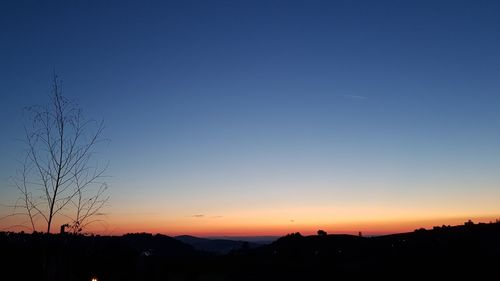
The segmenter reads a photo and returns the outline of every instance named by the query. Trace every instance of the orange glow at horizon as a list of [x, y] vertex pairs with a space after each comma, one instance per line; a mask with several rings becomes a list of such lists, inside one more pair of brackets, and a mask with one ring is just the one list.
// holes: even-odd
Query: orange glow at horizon
[[[200, 218], [194, 217], [175, 220], [164, 220], [156, 218], [152, 218], [132, 221], [125, 218], [117, 218], [106, 225], [96, 224], [89, 226], [86, 232], [104, 235], [120, 235], [128, 233], [136, 233], [140, 232], [165, 234], [170, 236], [183, 235], [188, 235], [208, 237], [213, 236], [282, 236], [289, 233], [298, 232], [304, 235], [314, 235], [317, 230], [321, 229], [333, 234], [350, 234], [357, 235], [360, 231], [365, 235], [379, 235], [406, 232], [410, 232], [422, 227], [428, 229], [434, 226], [449, 225], [460, 225], [470, 219], [476, 223], [483, 222], [487, 223], [497, 220], [500, 216], [494, 215], [483, 215], [481, 216], [452, 216], [436, 218], [398, 218], [363, 220], [342, 220], [330, 221], [319, 219], [312, 219], [308, 221], [290, 219], [285, 222], [278, 223], [271, 218], [266, 219], [232, 218]], [[5, 229], [15, 231], [28, 230], [19, 228]], [[54, 227], [54, 232], [58, 231], [59, 227]]]
[[428, 229], [434, 226], [449, 225], [461, 225], [466, 221], [470, 219], [476, 223], [483, 222], [488, 223], [496, 220], [499, 216], [490, 215], [486, 216], [477, 216], [467, 217], [467, 216], [439, 218], [432, 219], [392, 220], [340, 222], [321, 223], [317, 221], [309, 222], [304, 222], [290, 221], [286, 223], [274, 223], [270, 221], [256, 221], [254, 222], [242, 220], [238, 221], [232, 221], [220, 219], [220, 222], [209, 221], [205, 222], [180, 222], [173, 224], [155, 224], [152, 222], [144, 221], [133, 224], [117, 224], [114, 229], [110, 229], [100, 233], [111, 235], [119, 235], [127, 233], [135, 233], [139, 232], [158, 233], [172, 236], [181, 235], [188, 235], [208, 237], [213, 236], [280, 236], [295, 232], [299, 232], [305, 235], [310, 235], [315, 234], [317, 230], [321, 229], [333, 234], [350, 234], [357, 235], [360, 231], [365, 235], [378, 235], [407, 232], [410, 232], [422, 227]]
[[[138, 210], [117, 209], [105, 217], [102, 223], [96, 223], [89, 226], [86, 231], [90, 233], [105, 235], [119, 235], [138, 232], [159, 233], [171, 236], [179, 235], [210, 236], [280, 236], [295, 232], [299, 232], [305, 235], [315, 234], [317, 230], [321, 229], [331, 233], [357, 234], [361, 232], [365, 235], [378, 235], [413, 231], [418, 228], [430, 228], [434, 226], [449, 225], [460, 225], [470, 219], [477, 223], [494, 221], [500, 217], [499, 213], [493, 206], [489, 212], [483, 212], [446, 207], [422, 208], [397, 206], [393, 207], [379, 208], [367, 205], [330, 207], [325, 205], [305, 206], [276, 205], [272, 207], [264, 206], [255, 209], [243, 208], [228, 209], [218, 208], [205, 213], [197, 213], [187, 210], [176, 208], [142, 212]], [[2, 221], [2, 226], [21, 224], [20, 218], [12, 218]], [[59, 232], [59, 226], [66, 222], [59, 218], [52, 226], [52, 232]], [[17, 231], [30, 231], [25, 228], [10, 228], [4, 230]]]

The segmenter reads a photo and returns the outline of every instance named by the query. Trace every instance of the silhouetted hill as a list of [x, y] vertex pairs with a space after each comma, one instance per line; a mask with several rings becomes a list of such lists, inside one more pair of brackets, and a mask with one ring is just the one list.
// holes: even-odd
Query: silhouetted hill
[[92, 275], [100, 276], [100, 280], [154, 280], [149, 278], [153, 275], [162, 275], [164, 271], [174, 267], [184, 272], [184, 265], [188, 265], [190, 260], [196, 260], [198, 254], [191, 246], [170, 237], [162, 235], [153, 235], [144, 233], [119, 236], [94, 236], [31, 234], [7, 233], [0, 233], [0, 248], [3, 256], [8, 258], [4, 260], [2, 268], [29, 268], [29, 270], [14, 270], [5, 272], [5, 280], [90, 280]]
[[413, 277], [426, 275], [435, 276], [478, 276], [496, 267], [500, 260], [500, 223], [444, 227], [436, 227], [430, 231], [421, 229], [414, 232], [374, 237], [362, 237], [346, 235], [303, 236], [298, 233], [293, 233], [279, 239], [271, 244], [251, 251], [247, 251], [246, 255], [259, 260], [261, 265], [270, 265], [266, 270], [280, 277], [283, 272], [295, 272], [286, 277], [295, 280], [299, 280], [306, 275], [310, 277], [315, 274], [319, 277], [334, 272], [338, 276], [353, 278], [361, 278], [377, 276], [391, 277], [404, 276], [412, 272]]
[[[413, 232], [374, 237], [362, 237], [347, 235], [321, 235], [305, 236], [295, 233], [282, 237], [271, 244], [255, 248], [241, 247], [224, 255], [211, 255], [194, 249], [204, 247], [205, 243], [217, 249], [241, 245], [224, 241], [219, 246], [220, 241], [189, 236], [181, 236], [176, 239], [166, 236], [141, 233], [121, 236], [89, 236], [0, 233], [0, 247], [3, 258], [2, 267], [2, 280], [47, 280], [56, 281], [89, 280], [93, 275], [104, 281], [125, 280], [244, 280], [308, 280], [325, 279], [329, 280], [394, 279], [457, 279], [486, 280], [487, 276], [494, 274], [500, 261], [500, 223], [478, 224], [467, 223], [466, 225], [450, 227], [437, 227], [431, 230], [417, 230]], [[197, 248], [187, 244], [201, 243]], [[494, 277], [487, 280], [499, 279]]]
[[173, 237], [176, 239], [192, 246], [197, 250], [202, 251], [218, 254], [226, 254], [234, 250], [237, 250], [249, 248], [255, 248], [261, 246], [260, 244], [253, 243], [245, 241], [239, 241], [223, 239], [212, 239], [202, 238], [186, 235]]

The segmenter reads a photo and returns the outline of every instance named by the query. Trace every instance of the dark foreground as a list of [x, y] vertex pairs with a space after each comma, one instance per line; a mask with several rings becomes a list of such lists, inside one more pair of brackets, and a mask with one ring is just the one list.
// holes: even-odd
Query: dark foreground
[[500, 223], [491, 223], [438, 228], [407, 233], [368, 238], [346, 235], [332, 235], [302, 236], [298, 233], [285, 236], [268, 245], [260, 246], [245, 243], [237, 244], [239, 248], [223, 255], [197, 250], [193, 246], [167, 236], [144, 234], [131, 234], [118, 237], [0, 233], [0, 250], [2, 255], [1, 280], [51, 280], [55, 281], [90, 280], [95, 277], [100, 281], [153, 280], [344, 280], [372, 280], [385, 279], [398, 280], [471, 278], [478, 280], [499, 280], [500, 252]]

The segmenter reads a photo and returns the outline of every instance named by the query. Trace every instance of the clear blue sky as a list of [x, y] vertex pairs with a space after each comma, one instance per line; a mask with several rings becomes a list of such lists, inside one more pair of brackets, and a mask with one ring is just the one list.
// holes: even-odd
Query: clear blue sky
[[415, 219], [434, 217], [500, 215], [500, 1], [160, 1], [1, 1], [0, 8], [0, 197], [5, 202], [16, 196], [9, 182], [23, 156], [22, 107], [47, 102], [53, 67], [62, 79], [65, 95], [78, 101], [88, 117], [106, 120], [105, 136], [113, 141], [101, 152], [102, 158], [110, 161], [111, 188], [110, 225], [116, 224], [117, 232], [127, 229], [119, 218], [127, 215], [132, 220], [147, 216], [167, 232], [170, 226], [194, 224], [193, 233], [210, 232], [210, 222], [188, 221], [195, 214], [224, 219], [227, 225], [239, 220], [264, 221], [269, 212], [275, 220], [308, 222], [325, 213], [331, 218], [320, 222], [333, 225], [352, 214], [353, 220], [374, 220], [370, 215]]

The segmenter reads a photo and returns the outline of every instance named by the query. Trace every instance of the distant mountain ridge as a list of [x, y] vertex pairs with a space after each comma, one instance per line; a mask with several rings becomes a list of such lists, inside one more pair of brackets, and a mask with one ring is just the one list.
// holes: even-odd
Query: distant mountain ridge
[[187, 235], [181, 235], [179, 236], [175, 236], [174, 238], [184, 243], [192, 246], [195, 250], [218, 254], [227, 254], [234, 250], [238, 250], [255, 248], [263, 245], [247, 241], [238, 240], [222, 239], [215, 239], [203, 238]]
[[239, 241], [243, 241], [252, 242], [258, 244], [267, 245], [265, 244], [270, 244], [280, 238], [282, 236], [209, 236], [207, 237], [201, 237], [204, 238], [214, 240], [219, 239], [228, 240]]
[[139, 252], [141, 255], [152, 256], [150, 255], [169, 256], [186, 256], [195, 254], [195, 249], [190, 245], [172, 237], [160, 234], [138, 233], [129, 233], [118, 238], [123, 241], [123, 243]]

